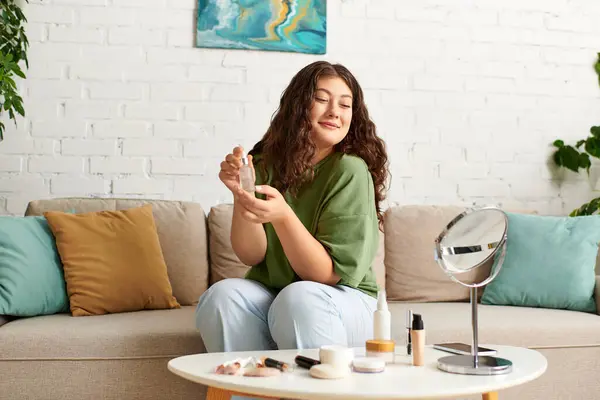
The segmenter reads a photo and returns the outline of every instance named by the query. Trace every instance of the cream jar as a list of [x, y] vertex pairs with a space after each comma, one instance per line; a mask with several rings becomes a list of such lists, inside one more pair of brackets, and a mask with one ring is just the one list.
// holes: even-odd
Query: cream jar
[[391, 340], [366, 340], [366, 357], [373, 357], [382, 359], [388, 364], [395, 362], [395, 342]]

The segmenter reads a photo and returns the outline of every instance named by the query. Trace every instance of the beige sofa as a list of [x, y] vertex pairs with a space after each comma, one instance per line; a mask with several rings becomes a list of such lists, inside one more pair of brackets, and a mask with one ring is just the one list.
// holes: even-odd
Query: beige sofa
[[[174, 293], [182, 305], [181, 309], [139, 312], [85, 317], [72, 317], [68, 314], [17, 319], [0, 327], [0, 399], [112, 399], [203, 399], [206, 388], [175, 376], [166, 369], [168, 360], [177, 356], [205, 351], [194, 325], [194, 301], [210, 284], [226, 277], [242, 276], [247, 268], [239, 263], [228, 243], [231, 205], [215, 206], [207, 216], [198, 204], [185, 202], [112, 199], [71, 199], [31, 201], [26, 211], [26, 215], [38, 215], [47, 210], [80, 212], [107, 209], [122, 209], [152, 202], [158, 231]], [[427, 343], [470, 340], [470, 318], [467, 290], [446, 278], [432, 260], [432, 237], [461, 209], [456, 207], [391, 207], [386, 213], [386, 233], [375, 266], [380, 284], [386, 287], [393, 316], [393, 334], [398, 343], [405, 343], [405, 311], [409, 308], [422, 314], [426, 324]], [[540, 350], [550, 362], [547, 372], [536, 381], [499, 393], [503, 399], [598, 399], [598, 381], [600, 377], [600, 316], [593, 314], [556, 310], [481, 305], [480, 310], [480, 342], [524, 346]], [[600, 277], [597, 277], [596, 298], [600, 297]]]

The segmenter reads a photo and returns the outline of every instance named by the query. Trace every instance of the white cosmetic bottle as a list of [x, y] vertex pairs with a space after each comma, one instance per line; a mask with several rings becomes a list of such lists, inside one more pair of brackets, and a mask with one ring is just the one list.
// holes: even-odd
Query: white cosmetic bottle
[[248, 163], [248, 160], [245, 154], [243, 153], [241, 158], [242, 164], [239, 171], [240, 180], [240, 184], [242, 189], [250, 193], [254, 194], [255, 190], [255, 186], [254, 177], [252, 169]]
[[386, 298], [386, 294], [385, 290], [381, 290], [378, 292], [377, 305], [377, 309], [374, 313], [374, 340], [391, 340], [391, 314], [389, 310]]

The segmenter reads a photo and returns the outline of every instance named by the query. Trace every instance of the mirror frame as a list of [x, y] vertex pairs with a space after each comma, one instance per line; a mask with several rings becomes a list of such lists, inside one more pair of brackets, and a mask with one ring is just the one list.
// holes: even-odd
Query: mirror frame
[[[495, 206], [481, 206], [469, 208], [459, 214], [449, 222], [439, 235], [435, 238], [435, 259], [442, 269], [451, 279], [460, 284], [467, 287], [481, 287], [486, 285], [494, 279], [498, 274], [503, 264], [506, 253], [506, 248], [508, 228], [508, 216], [503, 210]], [[505, 227], [502, 236], [498, 242], [491, 243], [489, 248], [495, 249], [486, 258], [467, 271], [473, 270], [488, 262], [491, 258], [495, 257], [498, 250], [502, 251], [489, 276], [483, 281], [479, 283], [466, 283], [455, 277], [448, 267], [444, 258], [444, 254], [450, 254], [442, 249], [441, 242], [446, 236], [454, 225], [467, 216], [471, 214], [486, 210], [492, 210], [500, 212], [503, 216], [505, 221]], [[481, 246], [460, 246], [463, 248], [470, 248], [476, 251], [482, 251]]]

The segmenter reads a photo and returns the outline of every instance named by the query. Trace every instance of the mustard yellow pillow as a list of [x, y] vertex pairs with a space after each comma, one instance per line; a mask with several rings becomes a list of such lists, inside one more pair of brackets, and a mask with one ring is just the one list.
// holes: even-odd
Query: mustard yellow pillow
[[153, 309], [180, 308], [179, 303], [173, 295], [157, 233], [151, 204], [140, 207], [118, 211], [105, 211], [74, 214], [52, 211], [43, 213], [55, 237], [57, 248], [62, 261], [72, 316], [95, 315]]

